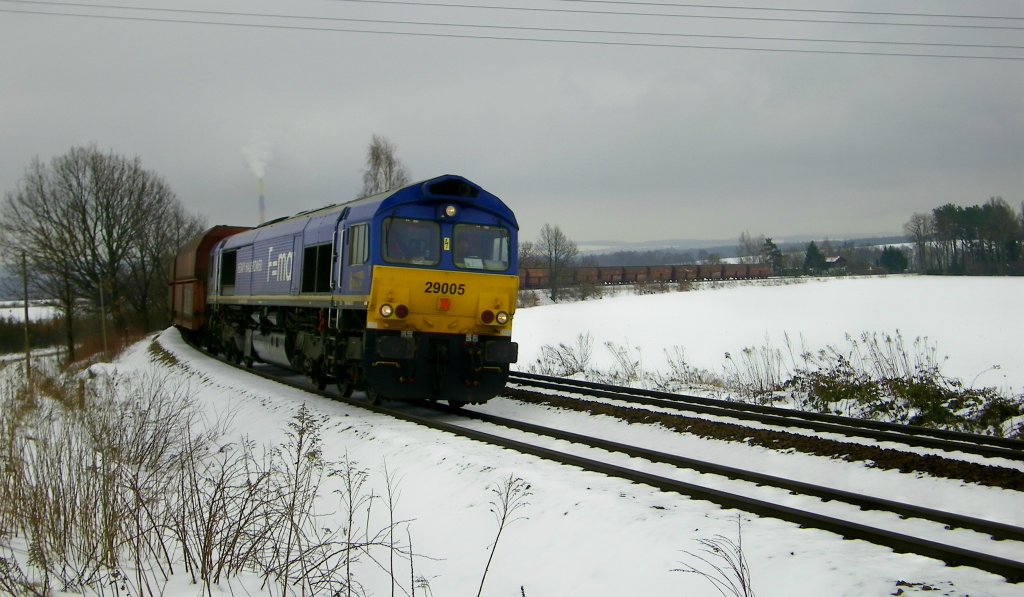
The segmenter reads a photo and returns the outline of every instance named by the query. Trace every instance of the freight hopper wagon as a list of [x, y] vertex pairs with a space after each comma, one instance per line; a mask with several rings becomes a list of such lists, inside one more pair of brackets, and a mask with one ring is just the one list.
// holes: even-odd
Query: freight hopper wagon
[[[518, 226], [513, 212], [498, 198], [463, 177], [448, 175], [365, 198], [303, 213], [221, 238], [211, 245], [206, 297], [190, 299], [205, 303], [204, 317], [179, 326], [200, 336], [209, 349], [249, 365], [260, 360], [306, 373], [322, 387], [333, 381], [344, 395], [361, 388], [374, 403], [382, 398], [445, 400], [452, 404], [482, 403], [500, 392], [507, 380], [509, 364], [517, 361], [518, 347], [511, 336], [519, 282], [516, 259]], [[172, 295], [177, 312], [189, 292], [172, 279]]]

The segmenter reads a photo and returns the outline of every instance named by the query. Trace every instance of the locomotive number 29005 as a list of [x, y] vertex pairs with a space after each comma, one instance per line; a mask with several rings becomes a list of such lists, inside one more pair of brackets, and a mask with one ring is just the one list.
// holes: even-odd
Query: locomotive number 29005
[[429, 294], [441, 294], [464, 295], [466, 290], [465, 283], [453, 283], [430, 281], [426, 281], [425, 286], [424, 293]]

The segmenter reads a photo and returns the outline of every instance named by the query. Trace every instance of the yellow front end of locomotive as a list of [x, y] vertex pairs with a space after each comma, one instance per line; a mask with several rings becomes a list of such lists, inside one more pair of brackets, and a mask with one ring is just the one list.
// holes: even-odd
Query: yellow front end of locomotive
[[486, 336], [510, 336], [517, 299], [519, 276], [384, 266], [376, 266], [374, 270], [367, 314], [367, 328], [380, 330]]

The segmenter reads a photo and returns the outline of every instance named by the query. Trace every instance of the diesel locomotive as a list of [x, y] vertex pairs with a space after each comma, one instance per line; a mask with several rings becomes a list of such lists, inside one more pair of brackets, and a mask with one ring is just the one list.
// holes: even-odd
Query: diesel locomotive
[[500, 199], [462, 176], [446, 175], [387, 192], [286, 217], [252, 228], [214, 226], [182, 248], [171, 268], [170, 295], [173, 323], [211, 351], [251, 367], [256, 362], [271, 363], [305, 373], [322, 388], [333, 382], [346, 397], [359, 388], [374, 403], [386, 398], [444, 400], [454, 405], [483, 402], [498, 394], [505, 385], [510, 364], [517, 361], [518, 346], [511, 338], [518, 291], [517, 246], [518, 225], [513, 213]]

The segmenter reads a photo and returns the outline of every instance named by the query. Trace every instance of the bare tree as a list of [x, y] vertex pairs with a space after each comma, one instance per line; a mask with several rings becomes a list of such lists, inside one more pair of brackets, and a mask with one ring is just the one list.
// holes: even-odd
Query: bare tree
[[923, 272], [927, 267], [926, 253], [929, 241], [934, 234], [934, 222], [931, 214], [915, 213], [911, 217], [903, 226], [904, 233], [915, 246], [916, 267], [918, 272]]
[[765, 240], [763, 234], [753, 238], [747, 230], [740, 235], [738, 243], [738, 256], [741, 260], [741, 263], [759, 263], [761, 260], [760, 252]]
[[[119, 329], [127, 330], [127, 308], [132, 304], [145, 308], [151, 302], [130, 296], [135, 290], [151, 294], [164, 291], [157, 281], [167, 270], [167, 256], [176, 252], [177, 246], [163, 245], [163, 255], [155, 255], [153, 247], [142, 247], [147, 243], [169, 243], [174, 231], [165, 230], [184, 223], [167, 215], [180, 208], [166, 181], [153, 173], [143, 169], [139, 158], [129, 159], [91, 147], [73, 147], [47, 164], [36, 158], [29, 167], [16, 190], [6, 194], [0, 219], [3, 246], [8, 254], [27, 253], [37, 291], [50, 297], [57, 297], [66, 320], [69, 358], [74, 358], [73, 330], [77, 300], [83, 298], [109, 304]], [[141, 284], [129, 284], [131, 276], [146, 271]]]
[[366, 168], [363, 172], [363, 182], [362, 197], [384, 192], [404, 186], [410, 182], [408, 171], [397, 156], [397, 147], [386, 138], [381, 136], [374, 135], [367, 151]]
[[519, 243], [519, 255], [518, 259], [520, 267], [532, 268], [533, 267], [542, 267], [541, 259], [537, 252], [537, 247], [532, 241], [523, 241]]
[[536, 251], [542, 263], [548, 268], [551, 288], [550, 296], [553, 301], [557, 301], [559, 289], [567, 283], [566, 279], [578, 254], [578, 249], [576, 243], [568, 238], [558, 226], [552, 226], [545, 223], [541, 230], [540, 236], [535, 246]]
[[16, 191], [6, 193], [0, 225], [0, 246], [8, 256], [26, 254], [31, 274], [30, 279], [33, 290], [41, 295], [57, 299], [65, 324], [65, 338], [69, 359], [74, 359], [74, 329], [76, 300], [81, 294], [71, 279], [76, 257], [70, 248], [75, 235], [74, 224], [65, 216], [72, 200], [48, 167], [36, 157], [27, 169]]
[[169, 265], [177, 253], [178, 249], [205, 229], [205, 220], [199, 216], [186, 213], [168, 186], [164, 186], [155, 193], [151, 216], [141, 223], [141, 232], [126, 270], [126, 300], [142, 330], [147, 331], [166, 326], [169, 309], [166, 283]]

